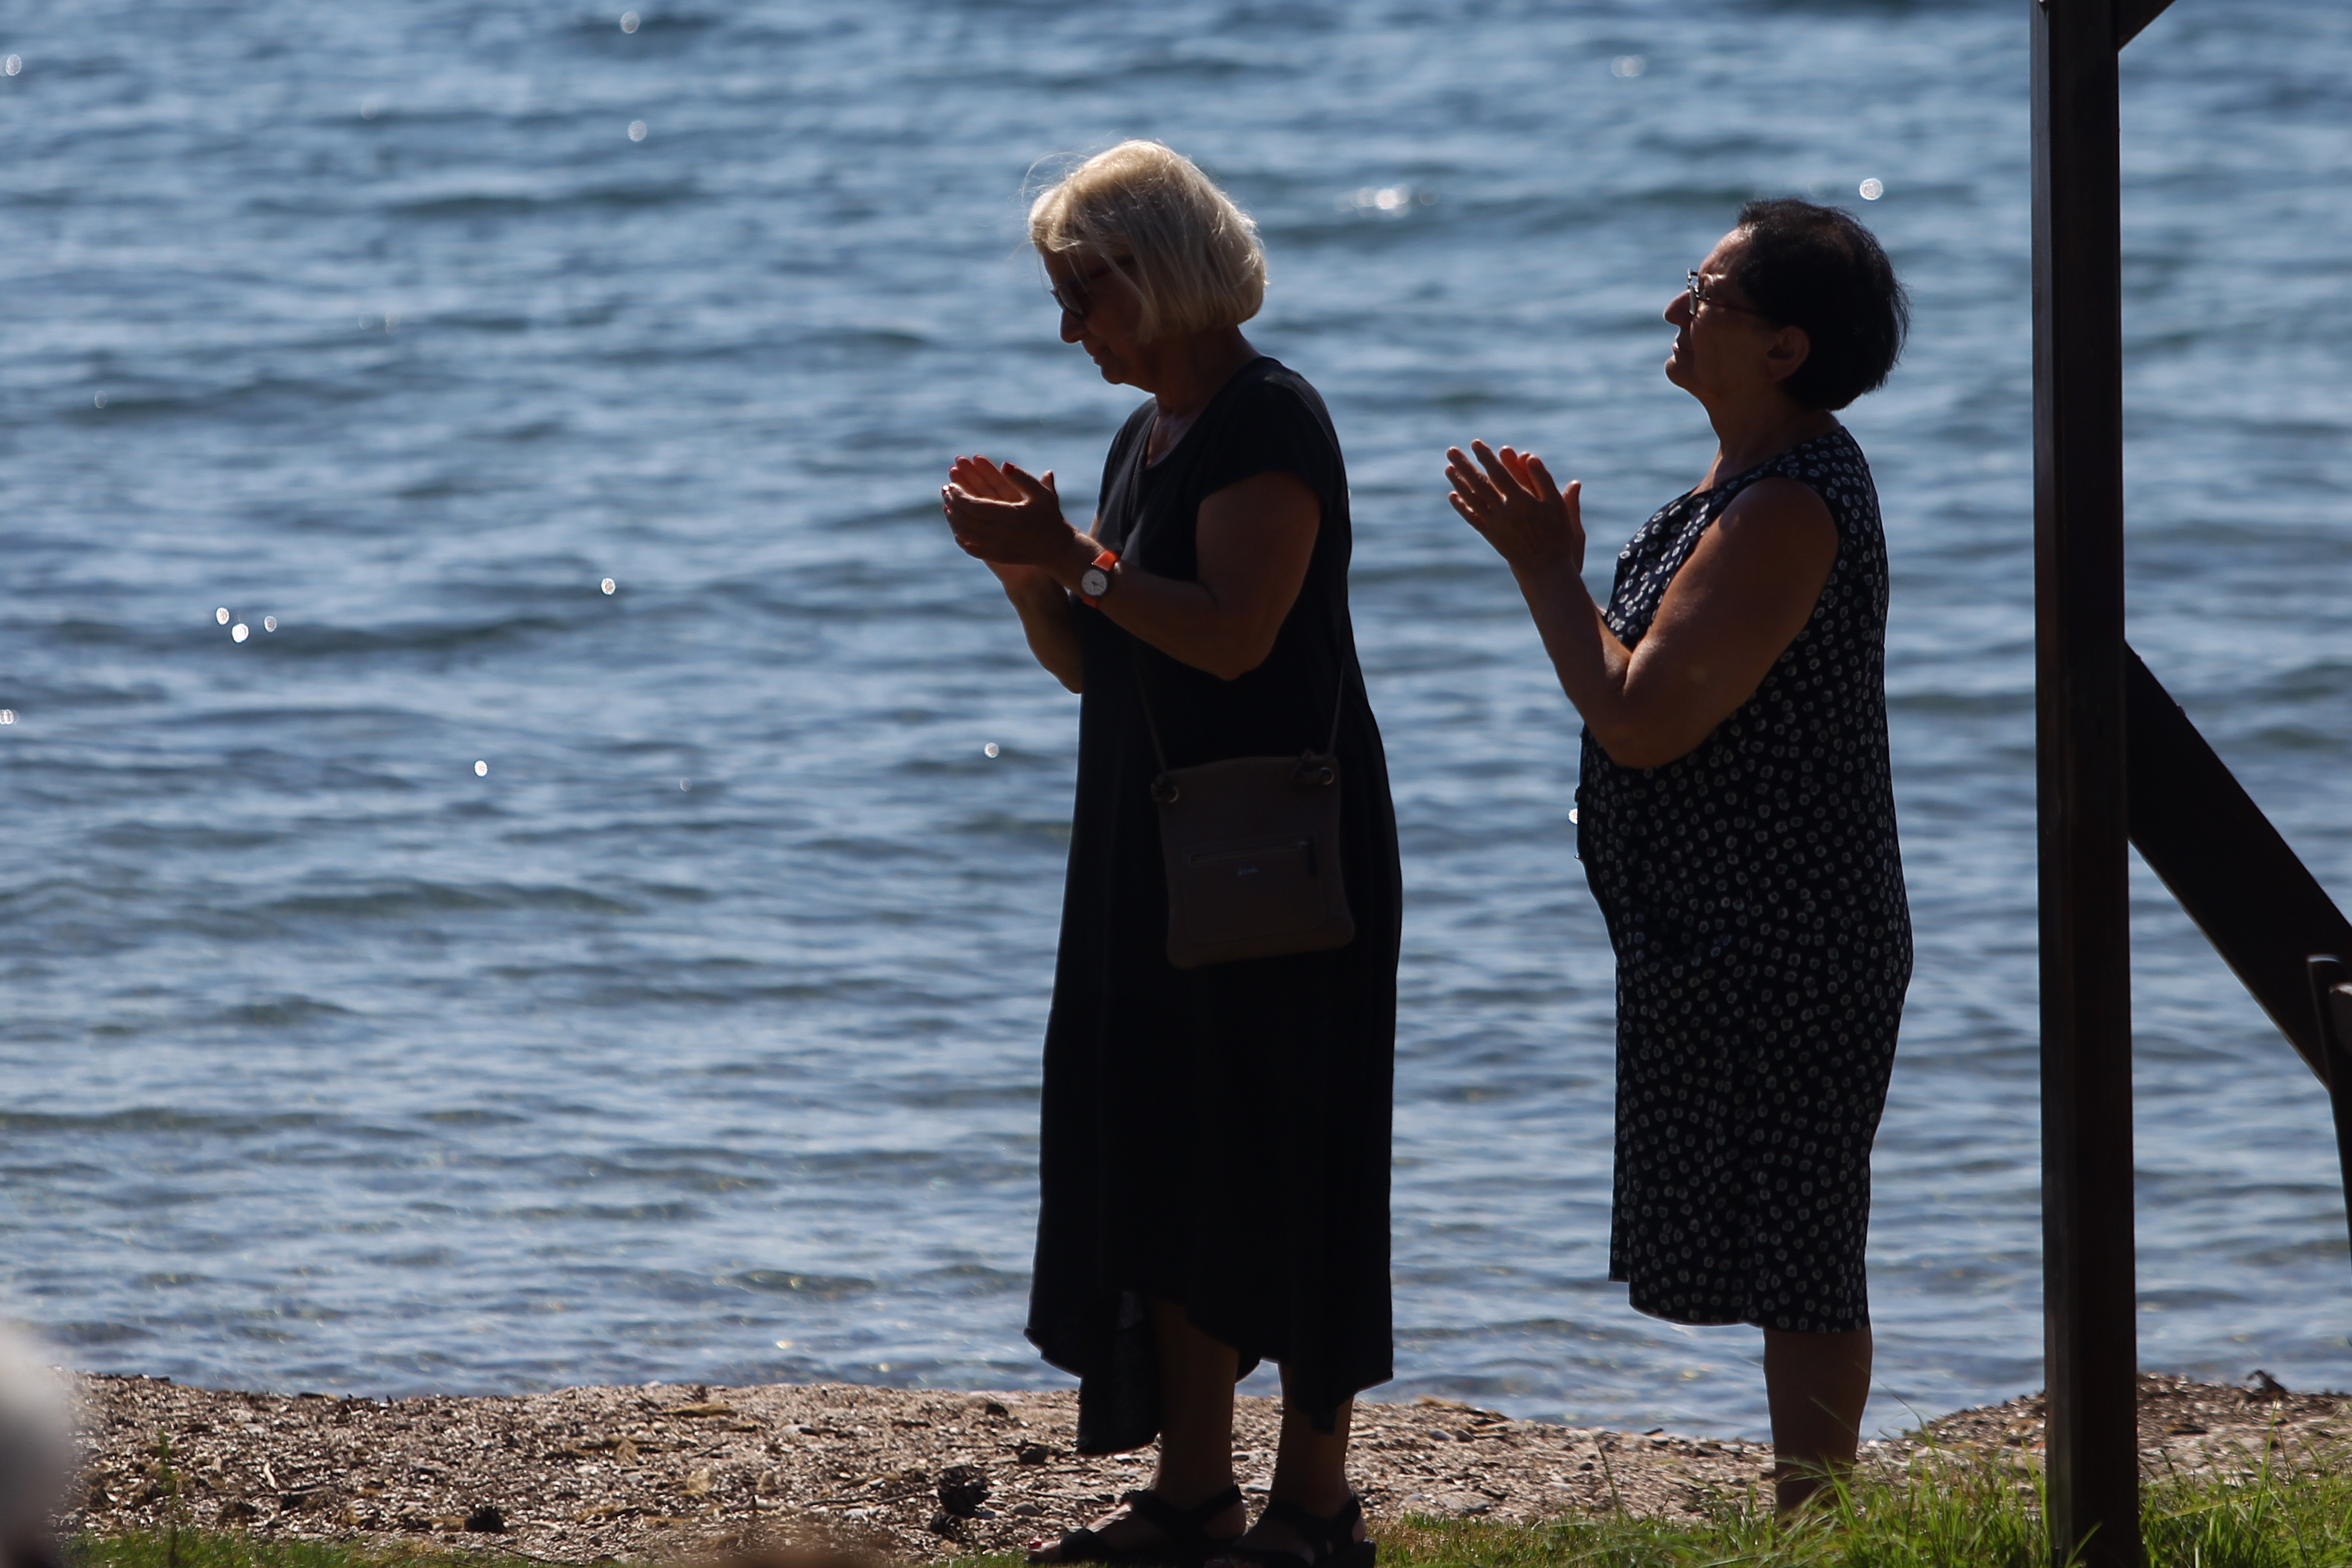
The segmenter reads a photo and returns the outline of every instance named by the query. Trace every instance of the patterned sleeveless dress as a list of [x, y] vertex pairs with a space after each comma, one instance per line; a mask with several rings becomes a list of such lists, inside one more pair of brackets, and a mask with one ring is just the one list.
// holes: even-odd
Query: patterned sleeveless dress
[[1869, 1323], [1864, 1257], [1869, 1214], [1871, 1147], [1884, 1104], [1913, 952], [1891, 786], [1883, 670], [1888, 568], [1874, 487], [1861, 449], [1842, 426], [1656, 512], [1621, 552], [1605, 621], [1629, 647], [1646, 634], [1666, 589], [1709, 525], [1748, 484], [1771, 476], [1798, 480], [1819, 494], [1838, 529], [1839, 553], [1809, 620], [1748, 701], [1688, 754], [1654, 769], [1621, 767], [1585, 732], [1579, 797], [1579, 848], [1618, 959], [1616, 1157], [1610, 1272], [1639, 1311], [1674, 1321], [1817, 1331], [1856, 1330]]

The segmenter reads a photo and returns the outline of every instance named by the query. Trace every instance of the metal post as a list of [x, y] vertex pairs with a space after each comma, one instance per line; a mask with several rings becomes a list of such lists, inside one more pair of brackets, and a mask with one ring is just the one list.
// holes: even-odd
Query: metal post
[[2048, 1492], [2052, 1542], [2061, 1560], [2077, 1552], [2085, 1568], [2139, 1568], [2127, 904], [2120, 359], [2117, 0], [2037, 0], [2032, 8], [2034, 385], [2039, 866], [2043, 1105]]

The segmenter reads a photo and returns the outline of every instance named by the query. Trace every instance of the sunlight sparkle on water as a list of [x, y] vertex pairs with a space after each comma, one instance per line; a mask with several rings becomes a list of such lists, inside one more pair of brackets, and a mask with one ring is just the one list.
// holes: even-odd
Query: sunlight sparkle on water
[[278, 618], [273, 615], [265, 616], [263, 620], [263, 627], [266, 632], [274, 633], [278, 627]]
[[992, 759], [1000, 756], [1000, 747], [998, 743], [992, 742], [985, 744], [982, 749], [984, 755]]
[[231, 635], [234, 641], [239, 643], [245, 642], [249, 637], [249, 627], [244, 623], [239, 622], [231, 628]]
[[102, 409], [106, 407], [109, 400], [108, 394], [102, 390], [93, 395], [93, 405], [95, 408]]
[[615, 593], [616, 589], [615, 580], [610, 577], [604, 577], [600, 584], [601, 592], [607, 596]]
[[1859, 188], [1859, 193], [1864, 199], [1875, 201], [1884, 194], [1884, 184], [1879, 179], [1874, 177], [1862, 180]]
[[1416, 202], [1423, 205], [1433, 205], [1436, 198], [1433, 193], [1416, 190], [1408, 184], [1382, 187], [1368, 186], [1340, 195], [1337, 204], [1340, 210], [1376, 211], [1388, 214], [1402, 213]]
[[216, 624], [224, 626], [227, 625], [231, 618], [231, 611], [226, 607], [220, 607], [215, 609], [215, 618]]
[[11, 54], [5, 58], [5, 71], [7, 76], [14, 77], [19, 74], [24, 67], [21, 56]]
[[477, 760], [473, 764], [473, 771], [477, 777], [486, 776], [488, 771], [488, 765], [486, 760]]
[[1646, 68], [1646, 58], [1637, 55], [1625, 55], [1614, 58], [1611, 63], [1610, 68], [1612, 75], [1622, 79], [1630, 79], [1643, 76]]
[[626, 34], [635, 34], [640, 24], [640, 17], [636, 12], [631, 11], [623, 13], [619, 22], [620, 30]]
[[0, 709], [0, 725], [14, 725], [16, 717], [13, 710], [5, 709]]
[[644, 141], [647, 133], [646, 122], [641, 120], [631, 121], [627, 132], [629, 139], [633, 142], [640, 142]]

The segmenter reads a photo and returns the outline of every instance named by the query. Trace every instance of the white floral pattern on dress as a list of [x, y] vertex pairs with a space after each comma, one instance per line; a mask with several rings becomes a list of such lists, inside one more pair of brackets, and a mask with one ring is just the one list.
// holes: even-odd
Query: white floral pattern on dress
[[1885, 1100], [1913, 952], [1888, 763], [1884, 672], [1888, 566], [1874, 487], [1861, 449], [1842, 426], [1704, 492], [1684, 495], [1652, 517], [1622, 552], [1605, 620], [1629, 647], [1645, 635], [1667, 586], [1713, 521], [1746, 486], [1769, 476], [1797, 479], [1821, 495], [1839, 531], [1839, 554], [1808, 622], [1748, 701], [1686, 756], [1646, 771], [1616, 765], [1586, 732], [1579, 792], [1579, 849], [1618, 957], [1617, 1134], [1611, 1268], [1638, 1310], [1674, 1321], [1833, 1332], [1869, 1323], [1864, 1257], [1870, 1202], [1870, 1152]]

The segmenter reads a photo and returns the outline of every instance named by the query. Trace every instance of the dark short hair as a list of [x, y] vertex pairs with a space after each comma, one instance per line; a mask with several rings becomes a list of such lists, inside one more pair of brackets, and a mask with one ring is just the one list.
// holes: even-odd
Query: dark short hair
[[1791, 197], [1750, 200], [1739, 209], [1738, 226], [1749, 241], [1734, 279], [1758, 310], [1773, 321], [1804, 329], [1811, 345], [1806, 361], [1782, 384], [1790, 397], [1806, 407], [1835, 411], [1884, 384], [1900, 354], [1909, 326], [1909, 299], [1878, 240], [1848, 211]]

